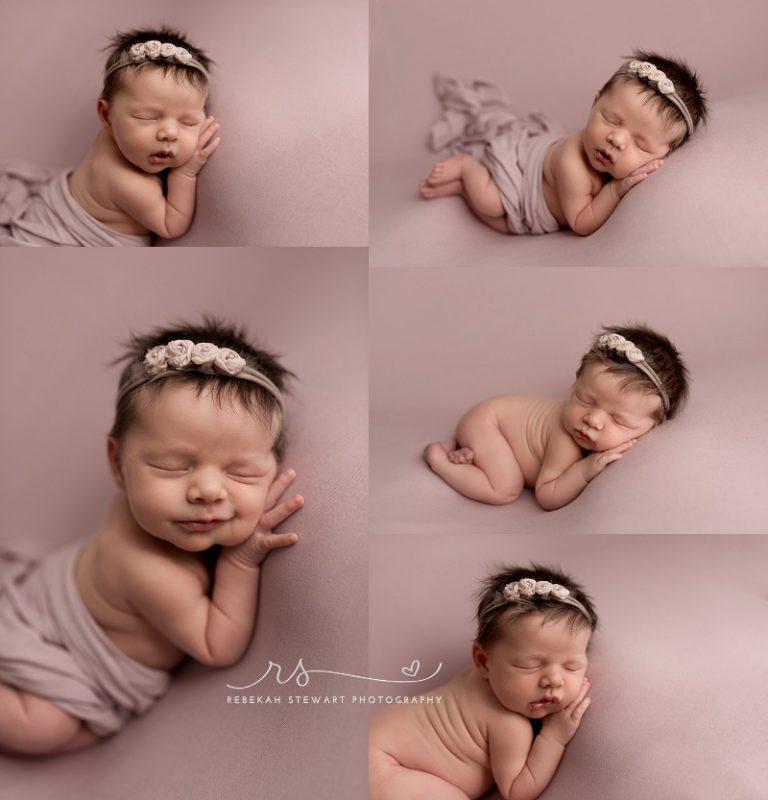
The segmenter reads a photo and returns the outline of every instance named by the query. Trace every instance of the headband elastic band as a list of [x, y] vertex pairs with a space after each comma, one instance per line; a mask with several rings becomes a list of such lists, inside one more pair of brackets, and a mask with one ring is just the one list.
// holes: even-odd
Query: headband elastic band
[[209, 75], [203, 65], [193, 58], [192, 54], [186, 49], [167, 42], [163, 43], [155, 40], [145, 42], [136, 43], [122, 53], [118, 61], [106, 70], [105, 78], [114, 72], [126, 66], [136, 66], [147, 60], [164, 60], [170, 63], [177, 63], [200, 71], [208, 81]]
[[516, 602], [520, 600], [530, 600], [537, 597], [544, 599], [553, 599], [573, 607], [580, 611], [591, 624], [592, 620], [591, 616], [584, 605], [574, 598], [570, 590], [559, 584], [531, 578], [521, 578], [523, 579], [506, 584], [502, 591], [503, 598], [509, 602]]
[[277, 386], [265, 375], [256, 369], [247, 365], [246, 361], [236, 352], [228, 348], [221, 348], [209, 342], [195, 343], [190, 340], [174, 340], [165, 345], [156, 346], [148, 350], [143, 361], [134, 365], [136, 374], [119, 388], [118, 403], [128, 394], [141, 386], [172, 375], [178, 372], [191, 372], [235, 378], [255, 383], [269, 392], [276, 400], [282, 413], [284, 407], [281, 393]]
[[683, 116], [688, 132], [688, 136], [692, 135], [694, 128], [692, 117], [687, 107], [677, 93], [673, 82], [667, 78], [666, 74], [650, 62], [631, 60], [622, 65], [616, 74], [628, 74], [634, 77], [642, 79], [651, 84], [661, 94], [676, 106]]

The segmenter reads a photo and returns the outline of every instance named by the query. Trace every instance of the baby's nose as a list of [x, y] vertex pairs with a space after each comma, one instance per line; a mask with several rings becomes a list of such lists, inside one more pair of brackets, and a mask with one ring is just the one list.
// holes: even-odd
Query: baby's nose
[[603, 426], [602, 418], [597, 414], [593, 412], [590, 412], [585, 415], [584, 420], [587, 425], [592, 428], [596, 430], [601, 430]]
[[177, 131], [175, 126], [166, 123], [161, 126], [158, 132], [158, 138], [163, 141], [174, 140], [177, 138]]

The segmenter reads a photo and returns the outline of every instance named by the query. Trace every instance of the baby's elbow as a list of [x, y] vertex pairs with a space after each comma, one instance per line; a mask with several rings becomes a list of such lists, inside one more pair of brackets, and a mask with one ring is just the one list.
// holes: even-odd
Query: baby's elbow
[[560, 506], [552, 499], [551, 492], [542, 487], [537, 486], [535, 490], [535, 497], [537, 502], [541, 509], [548, 512], [559, 508]]

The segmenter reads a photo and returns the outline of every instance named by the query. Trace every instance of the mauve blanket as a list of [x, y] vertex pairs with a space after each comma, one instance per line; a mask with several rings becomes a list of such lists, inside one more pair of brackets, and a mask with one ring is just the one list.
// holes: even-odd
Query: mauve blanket
[[30, 165], [22, 162], [10, 163], [0, 163], [0, 246], [92, 246], [101, 247], [150, 246], [150, 236], [125, 235], [114, 231], [88, 214], [74, 199], [69, 191], [68, 178], [71, 170]]
[[171, 679], [168, 672], [143, 665], [124, 654], [112, 643], [92, 617], [81, 600], [74, 579], [75, 562], [84, 542], [76, 541], [47, 555], [37, 564], [0, 553], [0, 682], [43, 697], [85, 723], [97, 735], [106, 736], [118, 731], [134, 715], [144, 713], [166, 690]]
[[494, 84], [483, 80], [459, 80], [437, 75], [434, 80], [434, 89], [442, 110], [439, 118], [430, 129], [429, 146], [435, 152], [448, 148], [452, 153], [467, 152], [480, 159], [488, 168], [501, 194], [510, 232], [517, 234], [541, 234], [558, 231], [560, 226], [546, 205], [542, 185], [543, 160], [549, 145], [564, 135], [559, 125], [545, 114], [535, 113], [524, 115], [514, 110], [501, 89]]

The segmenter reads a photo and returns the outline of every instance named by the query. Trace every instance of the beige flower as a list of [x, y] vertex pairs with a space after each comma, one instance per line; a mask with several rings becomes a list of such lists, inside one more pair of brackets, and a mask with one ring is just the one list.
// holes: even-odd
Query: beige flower
[[510, 601], [514, 601], [520, 598], [520, 588], [518, 582], [511, 582], [505, 586], [502, 593], [505, 598]]
[[552, 584], [552, 593], [557, 599], [562, 601], [566, 599], [570, 595], [570, 591], [565, 587], [559, 584]]
[[194, 346], [194, 342], [187, 340], [175, 340], [168, 343], [166, 347], [168, 362], [174, 369], [180, 369], [188, 365], [191, 360], [191, 356]]
[[161, 56], [166, 57], [170, 57], [174, 55], [176, 51], [176, 45], [167, 42], [161, 44], [159, 52]]
[[144, 51], [147, 57], [152, 58], [157, 58], [160, 54], [162, 44], [156, 40], [151, 40], [144, 43]]
[[536, 582], [535, 589], [535, 593], [540, 596], [544, 597], [548, 597], [552, 590], [552, 583], [548, 581], [541, 580]]
[[234, 351], [228, 348], [219, 348], [214, 361], [216, 368], [229, 375], [236, 375], [240, 373], [246, 364], [245, 360]]
[[132, 61], [140, 61], [144, 60], [145, 56], [145, 43], [136, 43], [130, 47], [129, 51], [129, 55]]
[[530, 598], [535, 594], [536, 586], [536, 581], [531, 578], [524, 578], [519, 581], [519, 589], [521, 597]]
[[674, 84], [671, 80], [665, 77], [664, 79], [658, 82], [657, 87], [658, 91], [664, 94], [671, 94], [675, 92]]
[[189, 63], [192, 59], [191, 54], [185, 48], [177, 47], [174, 55], [175, 59], [181, 63], [185, 64]]
[[637, 363], [644, 360], [644, 356], [641, 350], [635, 346], [630, 344], [625, 353], [627, 360], [633, 363]]
[[652, 63], [648, 62], [641, 62], [641, 63], [637, 71], [641, 77], [646, 78], [655, 67]]
[[145, 355], [144, 361], [144, 365], [148, 372], [153, 375], [167, 369], [167, 355], [165, 346], [161, 345], [149, 349]]
[[666, 79], [666, 74], [662, 71], [658, 69], [654, 68], [647, 76], [650, 81], [657, 82]]
[[217, 346], [211, 343], [206, 342], [195, 344], [191, 354], [191, 361], [197, 365], [204, 365], [213, 364], [219, 349]]

